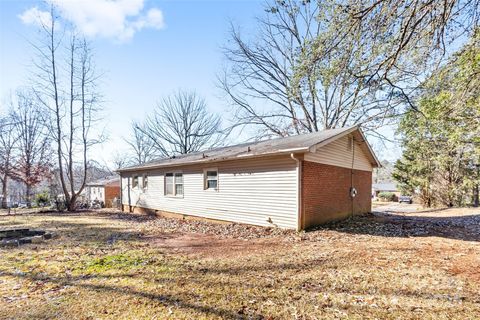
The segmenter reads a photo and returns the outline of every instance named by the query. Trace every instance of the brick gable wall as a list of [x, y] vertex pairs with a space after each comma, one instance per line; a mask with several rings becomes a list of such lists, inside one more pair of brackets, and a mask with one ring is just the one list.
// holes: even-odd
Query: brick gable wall
[[[352, 198], [350, 197], [351, 177], [351, 169], [306, 161], [302, 161], [302, 205], [303, 217], [302, 222], [303, 228], [305, 228], [335, 220], [339, 220], [347, 217], [352, 214]], [[371, 199], [372, 171], [353, 170], [353, 185], [358, 192], [356, 197], [353, 200], [353, 210], [354, 214], [363, 214], [371, 211]]]

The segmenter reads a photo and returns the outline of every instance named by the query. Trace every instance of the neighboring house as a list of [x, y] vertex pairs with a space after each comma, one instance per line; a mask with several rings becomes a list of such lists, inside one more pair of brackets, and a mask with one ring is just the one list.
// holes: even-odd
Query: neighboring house
[[[79, 195], [78, 192], [80, 191], [78, 190], [73, 191], [78, 194], [77, 199], [77, 202], [83, 202], [87, 201], [87, 195], [84, 189]], [[63, 201], [65, 200], [65, 196], [62, 192], [62, 194], [58, 194], [57, 197], [58, 200]]]
[[120, 198], [120, 177], [109, 177], [107, 178], [91, 182], [87, 184], [87, 194], [89, 205], [92, 205], [96, 203], [103, 205], [106, 207], [110, 207], [114, 206], [114, 201]]
[[401, 194], [401, 193], [396, 184], [392, 182], [387, 182], [385, 183], [376, 183], [372, 185], [372, 194], [374, 198], [378, 198], [378, 195], [383, 192], [389, 192], [395, 194], [396, 199], [398, 200], [398, 198]]
[[372, 169], [380, 165], [359, 127], [346, 128], [327, 130], [315, 133], [225, 147], [157, 160], [141, 165], [119, 169], [121, 180], [123, 210], [164, 215], [191, 216], [265, 226], [275, 226], [287, 228], [303, 229], [334, 220], [371, 211]]

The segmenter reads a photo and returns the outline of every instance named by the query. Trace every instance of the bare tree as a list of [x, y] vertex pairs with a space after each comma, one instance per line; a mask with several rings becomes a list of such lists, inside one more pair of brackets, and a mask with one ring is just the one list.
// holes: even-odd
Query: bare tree
[[[37, 52], [37, 58], [35, 64], [37, 71], [34, 76], [34, 82], [33, 86], [37, 97], [49, 115], [48, 127], [50, 135], [56, 147], [58, 174], [67, 209], [71, 211], [75, 209], [77, 199], [85, 187], [88, 167], [88, 151], [91, 146], [102, 141], [102, 137], [93, 131], [94, 125], [99, 119], [98, 117], [100, 98], [98, 91], [98, 79], [92, 59], [93, 56], [90, 45], [84, 38], [78, 36], [74, 30], [61, 28], [67, 28], [67, 23], [60, 25], [53, 6], [50, 10], [50, 20], [47, 25], [42, 25], [41, 29], [43, 37], [39, 44], [34, 46]], [[83, 169], [83, 173], [79, 178], [74, 169], [79, 166]]]
[[[364, 2], [356, 2], [345, 4], [339, 3], [338, 8], [349, 14], [344, 21], [344, 27], [337, 32], [337, 43], [342, 41], [346, 34], [362, 32], [363, 37], [361, 41], [373, 48], [377, 44], [381, 44], [386, 47], [385, 54], [379, 58], [375, 67], [367, 70], [361, 74], [361, 78], [369, 82], [386, 80], [390, 84], [394, 84], [388, 79], [394, 74], [398, 72], [398, 67], [406, 60], [413, 64], [416, 74], [424, 71], [425, 65], [446, 54], [451, 43], [466, 35], [471, 35], [480, 24], [480, 0], [409, 0], [405, 1], [387, 0], [373, 0]], [[313, 59], [321, 59], [318, 51], [311, 54]], [[319, 45], [315, 41], [312, 45], [312, 49]]]
[[16, 178], [25, 184], [26, 188], [26, 202], [29, 207], [31, 203], [32, 188], [40, 182], [49, 174], [51, 164], [50, 159], [50, 142], [47, 135], [47, 129], [41, 116], [42, 112], [37, 100], [33, 93], [25, 90], [24, 91], [18, 90], [16, 96], [16, 105], [12, 108], [11, 117], [14, 124], [13, 129], [17, 138], [17, 142], [18, 158], [15, 165]]
[[360, 2], [341, 2], [334, 0], [311, 1], [273, 0], [267, 3], [265, 16], [258, 19], [258, 35], [250, 40], [242, 36], [238, 28], [232, 27], [229, 46], [225, 48], [226, 67], [219, 79], [220, 86], [236, 110], [234, 124], [260, 127], [260, 134], [283, 136], [357, 124], [362, 124], [367, 131], [373, 131], [396, 120], [396, 116], [404, 111], [406, 105], [413, 105], [411, 100], [422, 81], [422, 75], [433, 68], [431, 51], [435, 39], [444, 39], [442, 26], [451, 26], [454, 17], [473, 22], [476, 13], [466, 12], [466, 16], [461, 16], [462, 3], [473, 11], [478, 10], [478, 0], [426, 1], [422, 0], [400, 1], [387, 0]]
[[144, 124], [133, 121], [131, 124], [131, 128], [132, 132], [130, 137], [128, 139], [124, 139], [128, 145], [130, 150], [133, 151], [134, 155], [130, 160], [133, 164], [142, 164], [146, 162], [150, 161], [157, 157], [155, 151], [156, 151], [153, 138], [152, 139], [145, 133], [147, 129]]
[[14, 161], [14, 151], [16, 140], [15, 131], [11, 129], [13, 129], [13, 120], [8, 116], [0, 117], [0, 181], [2, 184], [2, 197], [1, 208], [7, 208], [8, 191], [8, 187], [9, 179], [15, 174], [13, 165]]
[[253, 125], [259, 127], [261, 135], [269, 135], [284, 136], [356, 124], [365, 123], [372, 128], [376, 128], [388, 122], [395, 115], [398, 102], [393, 91], [383, 90], [381, 83], [368, 83], [358, 80], [356, 74], [366, 66], [374, 64], [376, 59], [383, 52], [367, 52], [371, 49], [360, 46], [357, 35], [350, 35], [338, 46], [328, 54], [323, 55], [318, 63], [305, 65], [305, 57], [313, 42], [332, 43], [336, 36], [336, 28], [341, 25], [344, 14], [338, 11], [333, 1], [320, 2], [300, 1], [274, 1], [263, 18], [259, 19], [259, 35], [252, 41], [245, 40], [238, 29], [232, 27], [231, 36], [231, 45], [225, 49], [225, 57], [228, 65], [219, 79], [221, 87], [236, 108], [235, 121], [236, 125]]
[[116, 151], [118, 152], [115, 152], [112, 162], [113, 162], [114, 169], [112, 170], [117, 170], [121, 168], [123, 168], [129, 165], [130, 163], [129, 158], [124, 155], [126, 154]]
[[185, 154], [221, 145], [224, 136], [221, 130], [221, 120], [219, 116], [208, 112], [206, 104], [204, 99], [200, 98], [193, 92], [185, 92], [180, 91], [163, 99], [158, 103], [153, 115], [147, 118], [144, 126], [137, 126], [138, 129], [150, 138], [154, 146], [156, 153], [162, 156], [171, 156], [177, 154]]

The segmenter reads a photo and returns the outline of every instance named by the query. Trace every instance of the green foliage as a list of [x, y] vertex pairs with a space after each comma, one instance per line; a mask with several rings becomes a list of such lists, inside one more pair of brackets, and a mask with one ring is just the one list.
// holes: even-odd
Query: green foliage
[[49, 204], [50, 200], [50, 196], [48, 192], [46, 191], [44, 191], [44, 192], [36, 194], [35, 198], [35, 202], [36, 206], [40, 207], [44, 207]]
[[383, 200], [388, 201], [395, 201], [396, 197], [396, 195], [392, 192], [380, 192], [377, 196]]
[[478, 31], [468, 44], [458, 52], [450, 62], [425, 83], [425, 89], [419, 100], [419, 111], [409, 111], [400, 122], [399, 131], [403, 139], [403, 157], [396, 163], [393, 176], [399, 183], [402, 191], [410, 193], [416, 191], [425, 206], [439, 205], [454, 206], [460, 206], [476, 201], [473, 199], [480, 180], [480, 35]]
[[146, 264], [146, 261], [138, 257], [133, 257], [128, 255], [122, 254], [118, 254], [116, 255], [110, 255], [99, 258], [95, 258], [87, 264], [85, 270], [89, 273], [99, 273], [110, 270], [127, 270], [143, 266]]

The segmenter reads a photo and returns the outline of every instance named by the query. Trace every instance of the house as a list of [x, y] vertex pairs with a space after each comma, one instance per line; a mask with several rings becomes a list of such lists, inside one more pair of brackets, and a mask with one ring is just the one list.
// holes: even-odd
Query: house
[[120, 198], [120, 177], [108, 177], [103, 179], [91, 182], [87, 184], [87, 193], [88, 203], [90, 206], [96, 204], [110, 208], [115, 205], [115, 200]]
[[363, 214], [371, 211], [372, 168], [381, 166], [359, 127], [350, 127], [264, 141], [236, 145], [162, 159], [139, 165], [120, 169], [123, 211], [150, 213], [161, 215], [172, 215], [186, 218], [190, 216], [263, 226], [274, 226], [285, 228], [305, 229], [325, 222], [345, 218], [354, 214]]
[[392, 182], [386, 182], [382, 183], [376, 183], [372, 185], [372, 195], [374, 198], [378, 198], [379, 194], [382, 193], [386, 192], [393, 193], [395, 196], [397, 202], [398, 198], [401, 194], [401, 193], [396, 184]]

